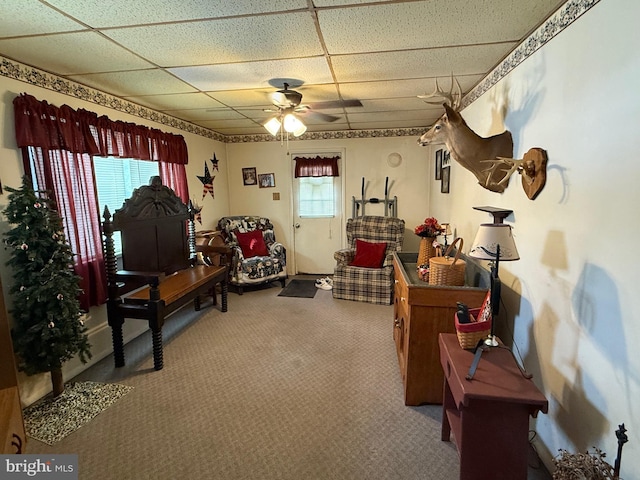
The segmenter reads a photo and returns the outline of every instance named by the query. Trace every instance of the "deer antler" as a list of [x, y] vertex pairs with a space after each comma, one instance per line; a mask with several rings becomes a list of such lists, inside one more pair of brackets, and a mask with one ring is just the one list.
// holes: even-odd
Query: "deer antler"
[[[437, 77], [435, 80], [435, 89], [432, 94], [418, 95], [418, 98], [422, 99], [426, 103], [433, 105], [441, 105], [442, 101], [431, 101], [425, 100], [430, 98], [439, 97], [444, 98], [453, 110], [458, 111], [461, 104], [462, 94], [461, 87], [457, 79], [456, 80], [451, 73], [451, 87], [449, 92], [446, 92], [440, 89]], [[456, 89], [454, 92], [454, 86]]]
[[489, 172], [487, 179], [487, 184], [492, 177], [492, 175], [500, 165], [507, 165], [509, 168], [504, 175], [502, 179], [496, 183], [500, 185], [507, 183], [511, 175], [517, 171], [524, 176], [526, 182], [530, 184], [534, 181], [533, 176], [535, 173], [535, 168], [530, 160], [522, 159], [517, 159], [501, 157], [497, 157], [497, 159], [484, 160], [481, 162], [491, 163], [490, 167], [484, 171]]

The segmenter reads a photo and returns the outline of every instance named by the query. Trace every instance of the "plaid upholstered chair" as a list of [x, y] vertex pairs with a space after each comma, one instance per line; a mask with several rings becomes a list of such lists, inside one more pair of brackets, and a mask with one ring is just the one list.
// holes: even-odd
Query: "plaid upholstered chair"
[[334, 271], [332, 292], [334, 298], [388, 305], [392, 303], [394, 279], [392, 255], [393, 251], [401, 251], [403, 242], [405, 225], [404, 220], [390, 217], [369, 216], [348, 219], [346, 228], [348, 248], [335, 252], [334, 257], [337, 262]]
[[[228, 216], [220, 219], [218, 223], [218, 229], [222, 234], [226, 245], [232, 249], [233, 255], [230, 273], [230, 284], [236, 286], [238, 293], [242, 295], [244, 286], [256, 285], [276, 281], [280, 281], [283, 288], [287, 277], [286, 262], [286, 249], [281, 243], [277, 242], [275, 238], [273, 225], [268, 218], [257, 216]], [[258, 238], [253, 236], [258, 234]]]

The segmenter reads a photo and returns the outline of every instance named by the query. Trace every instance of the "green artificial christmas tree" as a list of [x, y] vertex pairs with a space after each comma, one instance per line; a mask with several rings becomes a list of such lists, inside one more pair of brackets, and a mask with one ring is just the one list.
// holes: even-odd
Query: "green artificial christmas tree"
[[6, 234], [5, 244], [11, 251], [10, 258], [7, 263], [12, 268], [14, 282], [10, 289], [13, 301], [12, 315], [14, 320], [12, 334], [16, 354], [18, 358], [18, 368], [29, 375], [50, 372], [54, 397], [65, 391], [61, 368], [63, 363], [78, 353], [83, 364], [91, 357], [86, 328], [82, 321], [78, 298], [80, 292], [79, 278], [73, 270], [73, 254], [63, 232], [62, 222], [55, 205], [45, 192], [35, 192], [25, 176], [21, 189], [6, 188], [10, 192], [8, 205], [4, 211], [8, 221], [13, 227]]

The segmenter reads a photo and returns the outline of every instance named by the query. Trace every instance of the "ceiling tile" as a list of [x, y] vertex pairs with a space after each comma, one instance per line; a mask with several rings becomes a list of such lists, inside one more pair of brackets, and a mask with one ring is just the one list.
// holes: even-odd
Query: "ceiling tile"
[[269, 80], [275, 78], [299, 78], [308, 83], [327, 83], [332, 81], [331, 72], [324, 57], [253, 62], [217, 65], [171, 68], [169, 71], [200, 90], [212, 92], [239, 89], [264, 88], [269, 87]]
[[[344, 98], [353, 98], [357, 95], [360, 100], [381, 98], [382, 99], [401, 97], [408, 97], [420, 95], [433, 92], [435, 88], [435, 78], [420, 78], [409, 80], [397, 80], [345, 83], [340, 83], [340, 89]], [[456, 78], [459, 82], [463, 92], [467, 92], [479, 82], [483, 77], [483, 75], [456, 75]], [[438, 77], [438, 84], [440, 88], [448, 91], [450, 87], [450, 77]]]
[[233, 110], [227, 109], [191, 109], [187, 110], [173, 110], [169, 112], [171, 115], [187, 119], [190, 121], [197, 121], [218, 120], [225, 119], [223, 120], [236, 119], [244, 119], [245, 117], [241, 114]]
[[520, 40], [531, 28], [530, 19], [533, 14], [542, 17], [557, 0], [546, 0], [526, 3], [526, 8], [521, 0], [470, 1], [466, 0], [432, 0], [420, 2], [403, 2], [380, 5], [369, 5], [356, 8], [346, 8], [323, 10], [318, 13], [319, 21], [328, 50], [330, 54], [429, 48], [445, 46], [500, 42], [512, 42]]
[[136, 25], [146, 23], [158, 23], [199, 19], [204, 19], [300, 9], [308, 8], [305, 0], [244, 0], [224, 1], [198, 0], [181, 0], [178, 6], [175, 0], [132, 1], [128, 0], [47, 0], [51, 4], [62, 9], [82, 21], [94, 27], [104, 27], [120, 25]]
[[39, 2], [31, 0], [6, 0], [2, 2], [2, 13], [0, 16], [0, 38], [16, 36], [24, 36], [28, 35], [79, 30], [87, 28], [60, 13], [51, 9]]
[[439, 76], [479, 74], [486, 71], [494, 66], [497, 58], [501, 58], [513, 48], [513, 44], [498, 44], [492, 45], [407, 51], [403, 52], [391, 52], [337, 56], [331, 57], [337, 80], [343, 82], [363, 81], [361, 79], [374, 80], [405, 79]]
[[[442, 106], [431, 106], [415, 96], [410, 97], [392, 98], [370, 100], [364, 100], [362, 101], [365, 112], [376, 112], [409, 111], [432, 109], [442, 110]], [[359, 113], [354, 109], [350, 109], [349, 113]]]
[[91, 87], [104, 91], [107, 91], [119, 96], [128, 96], [158, 94], [169, 94], [195, 92], [195, 89], [169, 74], [161, 70], [142, 70], [136, 71], [80, 75], [69, 75], [70, 79]]
[[311, 17], [306, 13], [287, 13], [276, 16], [269, 15], [252, 17], [241, 17], [208, 21], [172, 24], [105, 30], [104, 34], [162, 67], [213, 64], [321, 55], [323, 51]]
[[[427, 129], [426, 125], [432, 124], [438, 117], [436, 117], [431, 121], [421, 122], [417, 120], [403, 121], [397, 121], [390, 125], [385, 122], [368, 122], [350, 123], [350, 127], [355, 130], [364, 129], [362, 130], [371, 129], [385, 129], [408, 128], [423, 128]], [[418, 138], [416, 135], [416, 142]]]
[[[423, 119], [428, 118], [433, 114], [431, 113], [425, 113], [425, 110], [409, 110], [407, 111], [394, 111], [384, 112], [384, 115], [380, 115], [380, 112], [362, 113], [349, 113], [348, 118], [350, 122], [366, 122], [381, 121], [382, 117], [386, 121], [393, 120], [395, 124], [396, 120], [406, 121], [411, 120], [418, 120], [422, 122], [421, 124], [426, 124]], [[436, 111], [437, 116], [436, 118], [442, 115], [441, 111], [438, 115]]]
[[53, 73], [61, 75], [141, 69], [153, 67], [153, 65], [143, 60], [94, 32], [78, 32], [50, 35], [0, 40], [0, 52], [10, 57], [32, 65], [37, 65], [41, 68]]
[[186, 93], [184, 94], [175, 94], [155, 95], [139, 96], [125, 97], [127, 100], [164, 111], [198, 108], [222, 108], [224, 105], [203, 93]]

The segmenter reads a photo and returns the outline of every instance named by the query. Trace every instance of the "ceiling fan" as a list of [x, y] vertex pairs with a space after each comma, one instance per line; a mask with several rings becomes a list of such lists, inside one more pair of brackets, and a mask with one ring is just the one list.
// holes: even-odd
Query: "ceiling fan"
[[[290, 84], [286, 80], [283, 84], [284, 88], [270, 94], [270, 100], [277, 109], [265, 109], [264, 111], [277, 113], [277, 115], [269, 120], [264, 126], [275, 136], [279, 130], [282, 124], [286, 131], [292, 133], [296, 136], [302, 135], [306, 128], [295, 114], [300, 114], [312, 118], [327, 122], [333, 122], [339, 119], [340, 117], [315, 111], [321, 109], [331, 109], [349, 107], [361, 107], [362, 103], [358, 100], [336, 101], [321, 102], [308, 105], [302, 104], [302, 94], [289, 88]], [[280, 117], [284, 119], [280, 123]], [[272, 128], [266, 126], [270, 124]]]

